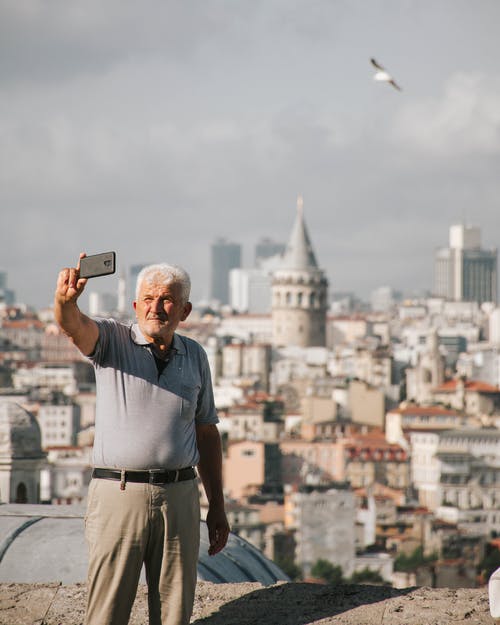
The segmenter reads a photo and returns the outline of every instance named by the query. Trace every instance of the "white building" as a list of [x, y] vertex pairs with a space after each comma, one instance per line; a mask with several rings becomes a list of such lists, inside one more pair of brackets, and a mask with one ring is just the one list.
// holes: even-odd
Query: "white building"
[[461, 353], [456, 363], [457, 375], [469, 379], [482, 381], [493, 386], [500, 387], [500, 345], [493, 345], [483, 342], [475, 345], [469, 346], [467, 353]]
[[268, 391], [269, 387], [271, 366], [272, 349], [270, 344], [252, 343], [248, 344], [241, 342], [233, 342], [226, 345], [222, 348], [222, 378], [226, 380], [231, 380], [248, 385], [258, 386], [262, 390]]
[[55, 447], [74, 446], [77, 441], [77, 435], [80, 428], [80, 406], [68, 401], [64, 402], [41, 404], [38, 413], [38, 422], [40, 426], [42, 446], [45, 449], [49, 447]]
[[[455, 507], [459, 510], [481, 510], [484, 517], [490, 511], [497, 510], [500, 503], [500, 484], [496, 481], [500, 475], [500, 430], [493, 428], [463, 428], [440, 432], [434, 431], [410, 432], [412, 482], [418, 490], [420, 503], [435, 511], [443, 505], [449, 508]], [[450, 520], [452, 516], [457, 514], [448, 509], [443, 518]], [[493, 522], [500, 528], [500, 514], [497, 522], [494, 515], [490, 515]]]
[[500, 308], [496, 308], [492, 310], [489, 316], [489, 342], [494, 345], [500, 345]]
[[457, 411], [438, 406], [423, 406], [412, 404], [407, 404], [391, 410], [385, 415], [385, 433], [386, 439], [389, 443], [398, 444], [407, 449], [409, 433], [413, 431], [433, 431], [438, 432], [461, 427], [465, 421], [465, 417]]
[[437, 453], [439, 446], [439, 432], [434, 431], [410, 432], [410, 448], [411, 450], [410, 461], [411, 482], [418, 491], [419, 502], [431, 510], [435, 510], [440, 504], [440, 493], [439, 489], [440, 473], [440, 465], [437, 457]]
[[372, 291], [370, 297], [370, 302], [372, 311], [379, 312], [385, 312], [390, 310], [394, 306], [396, 299], [396, 294], [392, 288], [388, 286], [382, 286]]
[[23, 367], [19, 367], [12, 377], [13, 381], [13, 387], [17, 390], [27, 390], [31, 388], [39, 387], [55, 391], [60, 391], [68, 395], [74, 395], [77, 391], [77, 381], [75, 376], [75, 372], [72, 366], [45, 363], [41, 363], [33, 368]]
[[230, 271], [229, 277], [230, 307], [238, 313], [265, 314], [270, 314], [271, 310], [271, 277], [268, 271], [261, 269], [245, 269], [237, 268]]
[[240, 314], [227, 316], [222, 319], [216, 331], [217, 337], [233, 337], [241, 340], [247, 342], [255, 341], [265, 343], [272, 343], [272, 318], [270, 314]]

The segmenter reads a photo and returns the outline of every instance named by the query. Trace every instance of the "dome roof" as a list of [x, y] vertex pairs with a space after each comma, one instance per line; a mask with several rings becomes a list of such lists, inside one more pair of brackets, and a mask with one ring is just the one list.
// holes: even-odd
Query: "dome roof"
[[8, 400], [0, 400], [0, 458], [41, 458], [45, 455], [41, 446], [41, 432], [37, 421], [33, 415], [18, 404]]
[[[88, 557], [84, 534], [84, 523], [85, 505], [57, 506], [53, 505], [7, 504], [0, 506], [0, 582], [34, 583], [59, 581], [65, 584], [86, 582]], [[273, 584], [279, 580], [290, 581], [280, 568], [249, 543], [234, 534], [230, 534], [228, 542], [224, 550], [215, 556], [208, 556], [208, 532], [205, 522], [200, 523], [201, 538], [198, 563], [198, 579], [216, 583], [259, 582], [265, 585]], [[141, 581], [145, 582], [144, 570]]]

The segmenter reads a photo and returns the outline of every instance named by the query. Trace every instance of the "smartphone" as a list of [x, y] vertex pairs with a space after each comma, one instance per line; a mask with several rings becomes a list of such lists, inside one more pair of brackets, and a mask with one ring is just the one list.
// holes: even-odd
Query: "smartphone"
[[80, 278], [89, 278], [113, 274], [116, 269], [116, 256], [114, 251], [87, 256], [81, 259], [80, 260]]

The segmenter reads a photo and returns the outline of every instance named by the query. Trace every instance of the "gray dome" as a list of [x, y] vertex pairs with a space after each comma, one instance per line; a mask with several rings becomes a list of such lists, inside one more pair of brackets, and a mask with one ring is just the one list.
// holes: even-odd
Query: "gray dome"
[[45, 455], [41, 446], [41, 432], [37, 421], [34, 416], [18, 404], [11, 401], [4, 400], [0, 400], [0, 458], [41, 458]]
[[[83, 518], [85, 513], [85, 505], [60, 506], [52, 505], [8, 504], [0, 506], [0, 582], [34, 583], [59, 581], [65, 584], [85, 582], [87, 575], [87, 548], [85, 543]], [[222, 552], [212, 557], [207, 554], [209, 544], [206, 524], [202, 522], [200, 527], [201, 537], [198, 566], [198, 579], [218, 583], [230, 583], [254, 581], [268, 586], [279, 580], [290, 581], [281, 569], [248, 542], [231, 533], [226, 547]], [[141, 581], [145, 581], [144, 572]]]

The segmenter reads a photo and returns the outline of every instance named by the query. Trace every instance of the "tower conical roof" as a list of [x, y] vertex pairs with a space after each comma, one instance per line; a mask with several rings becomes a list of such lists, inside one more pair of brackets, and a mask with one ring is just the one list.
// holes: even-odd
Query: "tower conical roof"
[[318, 269], [318, 266], [303, 216], [303, 199], [300, 195], [297, 200], [297, 212], [295, 222], [283, 258], [282, 268], [286, 269], [303, 270]]

